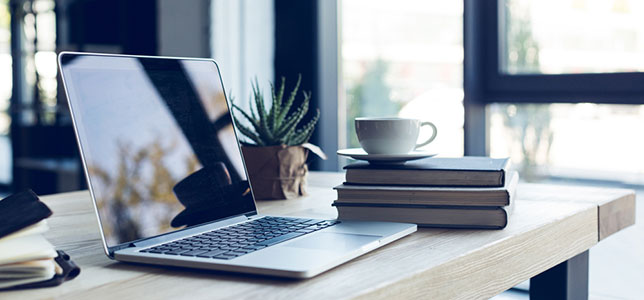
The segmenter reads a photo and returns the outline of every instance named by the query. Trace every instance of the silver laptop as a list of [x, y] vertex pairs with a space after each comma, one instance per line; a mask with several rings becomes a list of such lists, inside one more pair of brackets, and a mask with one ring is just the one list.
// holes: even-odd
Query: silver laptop
[[106, 254], [111, 258], [122, 261], [178, 266], [299, 278], [311, 277], [416, 231], [416, 224], [344, 221], [258, 215], [218, 67], [214, 60], [206, 59], [151, 57], [63, 52], [58, 56], [59, 64], [90, 191], [96, 210]]

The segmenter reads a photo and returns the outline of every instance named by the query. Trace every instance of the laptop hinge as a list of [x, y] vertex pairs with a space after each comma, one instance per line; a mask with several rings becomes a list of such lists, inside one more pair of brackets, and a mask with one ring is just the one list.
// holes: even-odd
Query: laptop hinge
[[108, 256], [111, 258], [115, 257], [114, 256], [114, 252], [115, 252], [119, 250], [131, 247], [134, 247], [133, 243], [124, 243], [118, 245], [109, 247], [108, 250]]

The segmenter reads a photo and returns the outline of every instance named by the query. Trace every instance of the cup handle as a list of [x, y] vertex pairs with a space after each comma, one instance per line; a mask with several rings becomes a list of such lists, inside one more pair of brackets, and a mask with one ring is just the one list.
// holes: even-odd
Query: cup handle
[[437, 133], [437, 129], [435, 125], [433, 123], [429, 122], [423, 122], [420, 124], [420, 128], [421, 127], [426, 125], [432, 127], [433, 131], [433, 134], [429, 139], [422, 143], [416, 145], [415, 148], [416, 149], [420, 147], [424, 146], [432, 142], [436, 137]]

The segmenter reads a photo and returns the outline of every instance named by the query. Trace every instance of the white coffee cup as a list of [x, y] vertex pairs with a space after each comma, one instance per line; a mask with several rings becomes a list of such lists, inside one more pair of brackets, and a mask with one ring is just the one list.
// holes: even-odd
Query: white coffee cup
[[[428, 144], [434, 140], [437, 134], [436, 126], [430, 122], [422, 122], [416, 119], [401, 118], [393, 117], [361, 117], [355, 119], [355, 126], [358, 139], [363, 149], [369, 154], [405, 154], [410, 152], [417, 148]], [[431, 137], [422, 143], [417, 143], [420, 129], [423, 126], [427, 126], [432, 127], [433, 133]]]

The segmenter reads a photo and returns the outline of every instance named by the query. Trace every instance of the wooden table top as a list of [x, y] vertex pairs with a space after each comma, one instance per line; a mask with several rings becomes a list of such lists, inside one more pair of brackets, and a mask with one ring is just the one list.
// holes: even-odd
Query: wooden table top
[[[332, 298], [361, 298], [366, 299], [411, 297], [431, 299], [462, 299], [489, 298], [554, 266], [588, 249], [606, 237], [634, 223], [635, 193], [629, 190], [529, 184], [519, 184], [515, 210], [505, 230], [419, 229], [416, 233], [358, 258], [309, 280], [292, 280], [209, 271], [130, 264], [109, 260], [103, 253], [95, 213], [87, 191], [60, 194], [42, 197], [55, 213], [48, 221], [51, 229], [45, 236], [59, 249], [67, 251], [82, 270], [79, 277], [58, 287], [0, 293], [0, 299], [31, 299], [54, 298], [79, 299], [179, 298], [202, 299], [225, 298], [272, 298], [289, 299]], [[258, 202], [259, 213], [332, 218], [338, 214], [330, 204], [337, 196], [332, 187], [343, 181], [343, 173], [312, 172], [309, 177], [308, 196], [296, 199]]]

